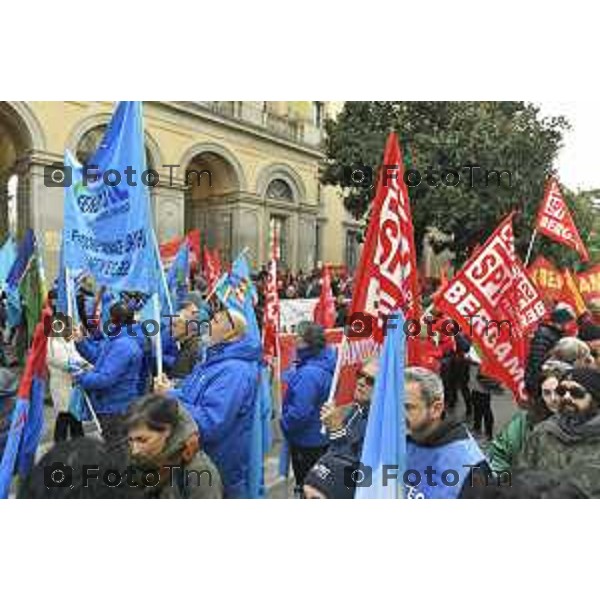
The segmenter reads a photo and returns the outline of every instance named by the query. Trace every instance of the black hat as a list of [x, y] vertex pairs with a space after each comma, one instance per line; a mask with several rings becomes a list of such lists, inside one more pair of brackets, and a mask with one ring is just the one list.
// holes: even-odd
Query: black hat
[[582, 367], [573, 369], [560, 380], [563, 381], [574, 381], [586, 389], [592, 396], [596, 403], [600, 404], [600, 371], [594, 368]]
[[323, 494], [329, 499], [353, 499], [356, 485], [352, 476], [353, 471], [357, 468], [359, 463], [349, 457], [332, 453], [325, 453], [311, 469], [306, 476], [304, 480], [304, 484], [313, 487]]

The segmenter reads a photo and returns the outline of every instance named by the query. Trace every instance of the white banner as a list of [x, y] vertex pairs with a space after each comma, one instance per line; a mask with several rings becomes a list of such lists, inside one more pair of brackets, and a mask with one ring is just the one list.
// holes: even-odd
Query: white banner
[[303, 321], [313, 321], [313, 316], [315, 307], [319, 298], [312, 298], [310, 299], [280, 299], [280, 331], [283, 333], [294, 333], [296, 326]]

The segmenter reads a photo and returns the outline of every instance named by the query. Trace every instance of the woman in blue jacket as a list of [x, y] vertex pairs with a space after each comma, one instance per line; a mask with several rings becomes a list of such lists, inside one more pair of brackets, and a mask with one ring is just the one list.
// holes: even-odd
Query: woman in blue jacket
[[139, 397], [142, 383], [143, 352], [137, 337], [131, 336], [131, 328], [134, 322], [132, 311], [123, 304], [119, 303], [110, 308], [110, 314], [113, 334], [99, 341], [83, 339], [80, 334], [77, 346], [79, 353], [89, 362], [93, 364], [92, 369], [74, 374], [74, 381], [88, 393], [103, 430], [103, 436], [109, 446], [125, 450], [126, 434], [124, 416], [130, 404]]
[[336, 364], [336, 355], [334, 350], [326, 346], [325, 331], [320, 325], [306, 321], [298, 325], [297, 357], [296, 366], [286, 371], [283, 377], [288, 387], [283, 401], [281, 427], [289, 445], [297, 492], [301, 494], [304, 478], [308, 472], [326, 450], [328, 441], [321, 424], [320, 415], [321, 408], [328, 398]]

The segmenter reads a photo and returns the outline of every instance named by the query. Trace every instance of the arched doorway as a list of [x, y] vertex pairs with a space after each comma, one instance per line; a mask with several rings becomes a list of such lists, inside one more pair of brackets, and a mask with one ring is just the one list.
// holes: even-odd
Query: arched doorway
[[29, 216], [28, 179], [26, 172], [25, 159], [33, 148], [33, 135], [25, 121], [11, 104], [7, 102], [0, 102], [0, 244], [2, 244], [9, 233], [16, 235], [30, 225]]
[[217, 152], [206, 151], [194, 155], [185, 168], [186, 193], [184, 223], [186, 232], [195, 229], [200, 229], [202, 243], [210, 248], [218, 249], [223, 260], [231, 262], [235, 250], [233, 233], [234, 229], [233, 214], [233, 206], [241, 187], [240, 175], [233, 163]]

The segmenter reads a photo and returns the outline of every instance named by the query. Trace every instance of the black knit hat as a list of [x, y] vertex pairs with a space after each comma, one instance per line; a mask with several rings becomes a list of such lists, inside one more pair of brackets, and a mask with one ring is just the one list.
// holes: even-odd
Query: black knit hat
[[592, 396], [596, 403], [600, 404], [600, 370], [592, 368], [582, 367], [573, 369], [560, 380], [562, 381], [574, 381], [586, 389]]
[[331, 453], [325, 453], [317, 462], [308, 473], [304, 480], [304, 484], [313, 487], [323, 494], [329, 499], [354, 499], [355, 484], [352, 475], [353, 471], [358, 467], [358, 462], [348, 457]]

